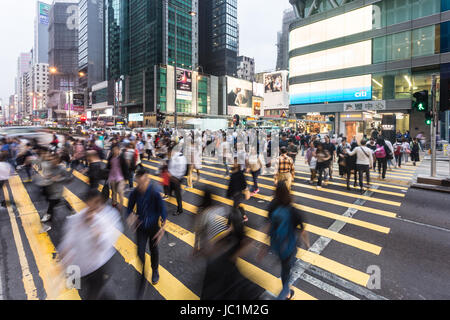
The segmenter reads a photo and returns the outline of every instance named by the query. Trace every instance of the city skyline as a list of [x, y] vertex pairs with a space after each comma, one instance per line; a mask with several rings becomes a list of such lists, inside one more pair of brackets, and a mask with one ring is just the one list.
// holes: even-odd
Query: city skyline
[[[277, 51], [276, 45], [277, 39], [277, 32], [281, 30], [283, 11], [291, 7], [288, 0], [282, 2], [270, 0], [240, 0], [238, 3], [238, 22], [240, 26], [240, 46], [239, 55], [244, 55], [255, 59], [256, 68], [256, 72], [268, 71], [274, 70], [276, 65]], [[17, 68], [17, 58], [21, 52], [28, 52], [33, 48], [34, 40], [34, 30], [35, 8], [37, 0], [14, 0], [16, 1], [4, 3], [4, 9], [0, 14], [0, 27], [5, 30], [10, 30], [10, 32], [1, 34], [0, 42], [8, 49], [1, 52], [0, 57], [0, 63], [4, 66], [3, 75], [0, 81], [0, 97], [4, 102], [8, 100], [10, 95], [14, 94], [14, 84]], [[51, 4], [54, 1], [46, 0], [40, 0], [42, 2]], [[16, 22], [20, 21], [20, 25]]]

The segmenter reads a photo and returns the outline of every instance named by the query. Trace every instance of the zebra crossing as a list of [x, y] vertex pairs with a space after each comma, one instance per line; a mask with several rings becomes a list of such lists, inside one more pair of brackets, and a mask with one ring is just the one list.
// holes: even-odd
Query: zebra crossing
[[[305, 226], [310, 235], [312, 246], [308, 250], [298, 246], [294, 276], [295, 298], [308, 300], [325, 299], [384, 299], [370, 286], [371, 276], [368, 267], [376, 264], [382, 254], [394, 221], [405, 197], [406, 185], [394, 183], [398, 179], [405, 181], [413, 176], [415, 168], [408, 166], [393, 170], [385, 181], [375, 181], [372, 188], [361, 195], [357, 188], [347, 189], [341, 178], [335, 178], [324, 188], [318, 190], [309, 183], [309, 170], [297, 160], [296, 167], [296, 177], [292, 187], [294, 206], [303, 211], [306, 221]], [[151, 271], [147, 270], [145, 274], [149, 286], [145, 299], [188, 300], [198, 300], [201, 295], [203, 262], [195, 260], [192, 256], [194, 241], [193, 223], [205, 186], [214, 191], [213, 200], [231, 209], [232, 201], [226, 197], [229, 178], [224, 175], [225, 169], [211, 158], [205, 158], [202, 164], [201, 176], [191, 189], [183, 186], [183, 203], [184, 213], [180, 216], [169, 215], [166, 227], [167, 235], [160, 245], [160, 283], [151, 286]], [[22, 243], [24, 250], [17, 245], [17, 260], [22, 270], [20, 276], [27, 299], [83, 299], [77, 289], [67, 289], [64, 285], [64, 273], [58, 260], [57, 247], [61, 237], [61, 230], [52, 230], [41, 235], [39, 214], [45, 206], [34, 185], [23, 183], [19, 175], [12, 177], [2, 190], [14, 204], [10, 209], [9, 223], [17, 225], [13, 236], [17, 243]], [[280, 268], [277, 259], [272, 255], [261, 263], [255, 258], [258, 249], [269, 244], [268, 236], [262, 231], [268, 214], [267, 209], [274, 189], [272, 176], [260, 176], [258, 185], [261, 192], [244, 203], [243, 207], [249, 219], [245, 229], [246, 235], [253, 242], [249, 251], [239, 258], [237, 264], [243, 275], [265, 290], [269, 296], [276, 296], [281, 289]], [[114, 258], [115, 272], [109, 287], [119, 299], [133, 299], [135, 279], [143, 272], [137, 254], [135, 235], [128, 230], [120, 234], [116, 245], [117, 253]], [[84, 208], [83, 195], [87, 187], [88, 179], [83, 173], [74, 170], [72, 182], [65, 186], [64, 197], [77, 212]], [[149, 172], [149, 176], [156, 182], [160, 181], [157, 171], [160, 163], [157, 158], [141, 163]], [[166, 200], [169, 213], [176, 210], [176, 198], [170, 197]], [[62, 208], [58, 211], [61, 227], [67, 214]], [[248, 184], [252, 185], [251, 178], [247, 175]], [[125, 196], [123, 205], [127, 206], [128, 200]], [[145, 259], [151, 259], [148, 252]]]

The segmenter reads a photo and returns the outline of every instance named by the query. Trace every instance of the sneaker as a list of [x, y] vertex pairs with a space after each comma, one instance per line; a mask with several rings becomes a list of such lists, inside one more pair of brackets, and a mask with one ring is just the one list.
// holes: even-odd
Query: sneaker
[[154, 270], [152, 273], [152, 284], [155, 285], [159, 282], [159, 274], [158, 270]]
[[256, 194], [260, 192], [260, 189], [259, 188], [255, 190], [251, 193], [253, 194]]
[[248, 217], [245, 215], [244, 214], [243, 221], [243, 222], [247, 222], [248, 221]]
[[52, 229], [50, 225], [45, 224], [44, 223], [40, 232], [41, 233], [45, 233], [51, 230]]
[[167, 195], [163, 195], [162, 199], [164, 200], [169, 198], [169, 196]]
[[43, 223], [47, 222], [51, 219], [51, 215], [47, 214], [46, 214], [41, 218], [41, 222], [43, 222]]

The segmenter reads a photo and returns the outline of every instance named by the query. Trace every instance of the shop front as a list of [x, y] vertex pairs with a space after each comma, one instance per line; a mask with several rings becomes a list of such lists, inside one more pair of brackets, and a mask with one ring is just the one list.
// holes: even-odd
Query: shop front
[[372, 137], [372, 133], [375, 129], [382, 133], [383, 137], [392, 141], [395, 140], [395, 133], [398, 131], [404, 133], [410, 129], [410, 116], [408, 112], [404, 111], [385, 112], [373, 111], [369, 111], [365, 112], [345, 112], [340, 114], [339, 133], [351, 140], [354, 136], [358, 142], [364, 137], [368, 138]]
[[312, 112], [305, 114], [297, 115], [297, 129], [302, 132], [313, 134], [329, 135], [334, 133], [335, 129], [334, 130], [335, 113], [326, 113]]

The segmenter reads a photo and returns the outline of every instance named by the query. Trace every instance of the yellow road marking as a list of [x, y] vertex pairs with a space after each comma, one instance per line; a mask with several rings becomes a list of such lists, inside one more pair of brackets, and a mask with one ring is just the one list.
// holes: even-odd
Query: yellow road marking
[[[409, 178], [414, 176], [414, 172], [409, 173], [397, 172], [390, 171], [386, 171], [386, 176], [388, 177], [405, 178]], [[295, 166], [308, 170], [309, 168], [310, 167], [304, 164], [298, 164]], [[338, 172], [339, 168], [335, 166], [334, 167], [333, 166], [334, 172]], [[378, 173], [378, 171], [375, 173], [375, 172], [371, 170], [371, 174], [376, 174]]]
[[[354, 194], [331, 189], [321, 189], [319, 190], [328, 193], [336, 194], [344, 196], [356, 198], [374, 202], [386, 204], [399, 207], [401, 206], [401, 202], [387, 200], [361, 195]], [[210, 176], [211, 176], [227, 180], [229, 180], [229, 177], [224, 177], [218, 174], [213, 173], [204, 170], [200, 172]], [[312, 186], [297, 183], [292, 184], [300, 187], [308, 189], [316, 190], [316, 188]], [[258, 183], [258, 186], [271, 190], [275, 190], [274, 186]], [[301, 193], [292, 190], [291, 193], [298, 196], [302, 197], [306, 197], [310, 198], [308, 194]], [[273, 181], [274, 180], [266, 177], [260, 177], [258, 178], [260, 179]], [[335, 201], [331, 199], [320, 197], [321, 199], [325, 199], [329, 201], [333, 201], [334, 205]], [[247, 181], [247, 183], [253, 185], [253, 181]], [[247, 177], [252, 175], [246, 174]], [[322, 202], [325, 200], [317, 200]]]
[[64, 284], [59, 282], [62, 278], [61, 275], [63, 271], [62, 267], [54, 258], [56, 250], [48, 234], [46, 233], [40, 233], [41, 227], [40, 217], [27, 192], [19, 176], [12, 176], [9, 181], [11, 188], [13, 191], [14, 198], [20, 218], [37, 266], [43, 283], [44, 289], [46, 291], [48, 300], [80, 300], [79, 292], [75, 289], [62, 288]]
[[[333, 220], [337, 220], [341, 221], [368, 229], [388, 234], [390, 232], [390, 228], [385, 227], [353, 218], [350, 218], [326, 211], [302, 205], [294, 204], [294, 206], [301, 210], [329, 218]], [[242, 204], [245, 210], [263, 216], [267, 216], [267, 211], [246, 204]], [[228, 204], [232, 203], [231, 200], [215, 195], [214, 194], [212, 198], [220, 202]], [[185, 190], [199, 195], [203, 195], [201, 191], [194, 188], [185, 189]], [[160, 178], [152, 175], [150, 175], [154, 180], [160, 181]], [[212, 182], [205, 180], [200, 180], [204, 182], [203, 183], [212, 185]], [[145, 164], [144, 166], [152, 169], [156, 168]]]
[[[318, 255], [314, 253], [308, 251], [302, 258], [306, 262], [310, 263], [330, 272], [339, 272], [340, 276], [356, 283], [360, 284], [364, 282], [364, 287], [368, 280], [369, 276], [362, 272], [346, 266], [339, 263], [331, 260], [324, 257], [317, 258]], [[246, 228], [247, 234], [252, 238], [256, 240], [261, 241], [261, 236], [257, 236], [264, 233], [249, 228]], [[259, 215], [267, 217], [267, 211], [254, 207], [243, 205], [244, 209], [252, 212], [256, 209]], [[216, 195], [212, 195], [212, 199], [222, 202], [232, 207], [233, 203], [230, 199], [223, 198]], [[203, 195], [203, 191], [193, 188], [189, 188], [188, 191], [192, 192], [201, 196]], [[150, 175], [150, 177], [158, 181], [161, 178], [154, 176]], [[201, 180], [204, 184], [210, 181]]]
[[[365, 287], [370, 277], [368, 274], [347, 266], [325, 257], [309, 251], [305, 250], [299, 247], [296, 255], [299, 259], [333, 273], [341, 277], [354, 282], [360, 285]], [[254, 239], [263, 243], [270, 245], [267, 235], [259, 231], [253, 230], [247, 230], [247, 233]]]
[[[408, 190], [408, 188], [403, 186], [399, 186], [386, 184], [380, 183], [372, 182], [372, 184], [389, 188], [404, 190]], [[397, 180], [394, 182], [401, 185], [406, 185], [410, 183], [407, 181], [403, 181]], [[296, 173], [310, 174], [310, 172], [308, 171], [296, 170]], [[341, 180], [346, 181], [346, 179], [338, 177], [334, 177], [333, 180]], [[218, 163], [216, 162], [208, 161], [204, 161], [205, 163], [216, 164]], [[216, 168], [216, 170], [220, 170], [222, 168]], [[294, 177], [302, 177], [298, 175], [297, 175]], [[372, 176], [372, 180], [378, 180], [373, 178]], [[224, 169], [221, 170], [225, 171]]]
[[[245, 276], [263, 288], [272, 293], [281, 291], [281, 281], [274, 276], [251, 264], [239, 258], [238, 263], [243, 274]], [[195, 235], [189, 231], [167, 220], [165, 229], [174, 236], [193, 247]], [[294, 287], [293, 291], [296, 291], [296, 297], [311, 300], [315, 300], [317, 299], [304, 292]], [[197, 213], [198, 207], [182, 202], [185, 209], [190, 211], [193, 213]], [[89, 179], [76, 171], [74, 171], [75, 176], [86, 183]], [[67, 189], [70, 198], [76, 198], [76, 196]], [[176, 205], [176, 201], [172, 196], [169, 202]], [[124, 197], [125, 207], [128, 203], [128, 199]], [[128, 261], [133, 261], [129, 256]], [[161, 278], [163, 277], [163, 273], [161, 271]], [[146, 254], [146, 258], [148, 258], [148, 254]], [[136, 256], [133, 260], [137, 260]], [[182, 300], [181, 298], [176, 300]], [[151, 281], [150, 277], [148, 280]], [[136, 248], [135, 252], [137, 252]]]
[[[372, 192], [390, 195], [400, 197], [405, 197], [405, 194], [376, 189], [377, 190], [371, 190]], [[225, 169], [206, 165], [202, 165], [202, 167], [214, 170], [225, 171]], [[337, 183], [335, 182], [329, 181], [326, 183], [333, 185], [341, 186], [346, 187], [346, 184]], [[302, 184], [294, 183], [292, 184], [301, 187], [307, 187], [314, 188], [314, 186], [310, 186], [306, 184]], [[273, 182], [273, 178], [269, 178], [264, 176], [259, 176], [259, 179], [265, 180]], [[296, 175], [296, 179], [307, 180], [305, 181], [310, 181], [310, 179], [302, 176]], [[349, 186], [353, 189], [358, 189], [359, 191], [359, 187], [355, 187]], [[330, 189], [323, 189], [319, 191], [321, 191], [328, 190], [332, 190]], [[207, 171], [204, 170], [200, 171], [202, 172], [202, 173]], [[246, 174], [246, 176], [250, 176], [252, 175]], [[359, 195], [354, 195], [350, 193], [353, 196], [357, 196]], [[158, 162], [153, 160], [152, 160], [152, 162]]]
[[[38, 300], [37, 291], [31, 271], [30, 271], [28, 262], [23, 246], [22, 238], [21, 237], [16, 219], [9, 204], [7, 206], [7, 210], [9, 215], [14, 238], [15, 243], [17, 251], [19, 257], [19, 261], [22, 273], [22, 280], [27, 298], [27, 300]], [[3, 187], [4, 198], [7, 203], [9, 202], [9, 193], [5, 184]]]
[[[199, 300], [199, 297], [196, 295], [173, 275], [160, 265], [159, 267], [160, 279], [159, 283], [153, 286], [166, 300]], [[142, 265], [137, 255], [137, 247], [135, 243], [118, 230], [115, 230], [121, 234], [115, 246], [116, 250], [121, 254], [125, 261], [127, 263], [131, 265], [142, 275]], [[64, 196], [74, 209], [78, 212], [85, 207], [85, 203], [81, 200], [67, 188], [64, 188]], [[145, 277], [151, 285], [151, 272], [149, 267], [148, 267], [145, 273]], [[149, 253], [146, 253], [145, 257], [147, 266], [151, 265]]]

